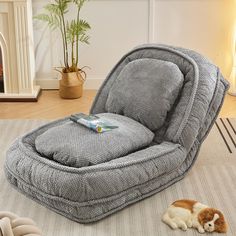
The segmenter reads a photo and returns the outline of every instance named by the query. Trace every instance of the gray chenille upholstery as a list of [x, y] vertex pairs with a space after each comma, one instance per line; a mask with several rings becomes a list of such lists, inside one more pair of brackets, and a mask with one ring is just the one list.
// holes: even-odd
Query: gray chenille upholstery
[[[17, 139], [8, 151], [5, 164], [5, 171], [8, 181], [22, 193], [60, 214], [78, 222], [87, 223], [99, 220], [131, 204], [154, 194], [160, 191], [183, 178], [195, 162], [201, 145], [207, 135], [217, 116], [221, 107], [228, 84], [222, 76], [218, 68], [207, 59], [196, 52], [186, 49], [163, 45], [148, 44], [137, 47], [122, 57], [109, 74], [98, 92], [91, 109], [91, 113], [104, 115], [120, 122], [120, 117], [129, 120], [122, 123], [124, 129], [132, 124], [138, 129], [137, 134], [130, 129], [126, 137], [111, 132], [108, 136], [113, 141], [107, 145], [112, 152], [106, 151], [106, 140], [101, 139], [102, 144], [97, 153], [94, 149], [87, 151], [82, 146], [86, 144], [88, 148], [93, 144], [80, 137], [80, 132], [96, 143], [99, 139], [90, 137], [89, 133], [80, 127], [71, 124], [68, 118], [51, 122]], [[118, 145], [128, 140], [129, 145], [125, 146], [124, 150], [117, 148], [115, 139]], [[67, 138], [67, 146], [61, 146], [62, 141], [59, 137]], [[51, 137], [54, 141], [47, 142]], [[100, 146], [97, 142], [95, 149]], [[65, 132], [71, 132], [71, 136]]]
[[78, 167], [93, 165], [106, 162], [119, 157], [124, 156], [130, 153], [147, 146], [151, 143], [154, 137], [154, 133], [141, 124], [127, 117], [110, 113], [105, 113], [101, 114], [97, 114], [97, 116], [119, 127], [111, 132], [97, 133], [83, 126], [71, 121], [64, 122], [63, 124], [49, 129], [37, 137], [35, 141], [35, 148], [41, 155], [67, 166]]
[[137, 59], [124, 66], [110, 90], [106, 103], [106, 111], [113, 113], [120, 114], [131, 118], [139, 122], [149, 128], [150, 130], [155, 131], [163, 125], [166, 118], [167, 114], [171, 109], [182, 87], [184, 77], [179, 68], [174, 63], [155, 59], [146, 58], [142, 59]]

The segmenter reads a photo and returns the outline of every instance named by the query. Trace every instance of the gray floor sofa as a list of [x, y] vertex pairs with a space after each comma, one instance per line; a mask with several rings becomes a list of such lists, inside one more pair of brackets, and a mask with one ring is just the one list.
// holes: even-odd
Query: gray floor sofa
[[148, 197], [166, 188], [184, 177], [196, 160], [201, 145], [212, 126], [221, 107], [228, 85], [222, 76], [218, 68], [207, 59], [192, 50], [162, 45], [147, 44], [137, 47], [122, 57], [109, 74], [98, 92], [91, 109], [91, 114], [95, 114], [108, 120], [119, 126], [116, 130], [102, 134], [98, 134], [70, 121], [68, 117], [44, 125], [17, 139], [7, 152], [5, 166], [5, 172], [8, 180], [14, 187], [27, 196], [58, 213], [77, 222], [86, 223], [97, 221], [131, 204]]

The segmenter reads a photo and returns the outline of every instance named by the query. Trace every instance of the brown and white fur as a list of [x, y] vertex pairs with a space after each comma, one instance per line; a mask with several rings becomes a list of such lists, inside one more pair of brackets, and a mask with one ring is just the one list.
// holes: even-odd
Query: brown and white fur
[[164, 214], [162, 218], [163, 222], [167, 224], [173, 229], [182, 228], [180, 229], [185, 230], [192, 227], [197, 229], [199, 233], [210, 232], [226, 233], [227, 229], [227, 225], [223, 215], [219, 210], [212, 208], [208, 207], [208, 206], [196, 201], [183, 199], [184, 200], [178, 200], [172, 203]]

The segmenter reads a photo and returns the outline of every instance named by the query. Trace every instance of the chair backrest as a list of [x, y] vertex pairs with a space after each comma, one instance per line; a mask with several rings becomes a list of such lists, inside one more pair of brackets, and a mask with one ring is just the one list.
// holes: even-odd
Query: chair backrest
[[209, 108], [219, 82], [222, 77], [217, 67], [204, 57], [197, 53], [191, 50], [163, 45], [150, 44], [137, 47], [123, 56], [119, 62], [114, 67], [109, 74], [98, 92], [93, 104], [90, 112], [93, 114], [107, 112], [106, 103], [111, 89], [125, 66], [134, 61], [140, 59], [153, 59], [170, 62], [176, 65], [183, 74], [184, 80], [182, 88], [179, 96], [166, 118], [164, 125], [156, 131], [156, 142], [160, 142], [164, 139], [173, 142], [180, 143], [189, 150], [197, 136], [199, 131], [203, 124], [206, 116], [209, 111]]

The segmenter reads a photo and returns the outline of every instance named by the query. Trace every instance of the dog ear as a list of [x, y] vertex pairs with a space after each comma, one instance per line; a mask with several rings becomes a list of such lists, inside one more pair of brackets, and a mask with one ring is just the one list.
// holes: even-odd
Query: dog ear
[[220, 211], [216, 210], [218, 211], [216, 213], [220, 216], [219, 219], [218, 218], [215, 222], [215, 230], [213, 231], [220, 233], [226, 233], [227, 231], [227, 224], [223, 215]]
[[227, 224], [225, 223], [216, 227], [215, 228], [215, 232], [222, 233], [226, 233], [227, 231]]
[[227, 225], [225, 221], [220, 221], [218, 224], [218, 221], [215, 225], [215, 232], [222, 233], [226, 233], [227, 231]]

